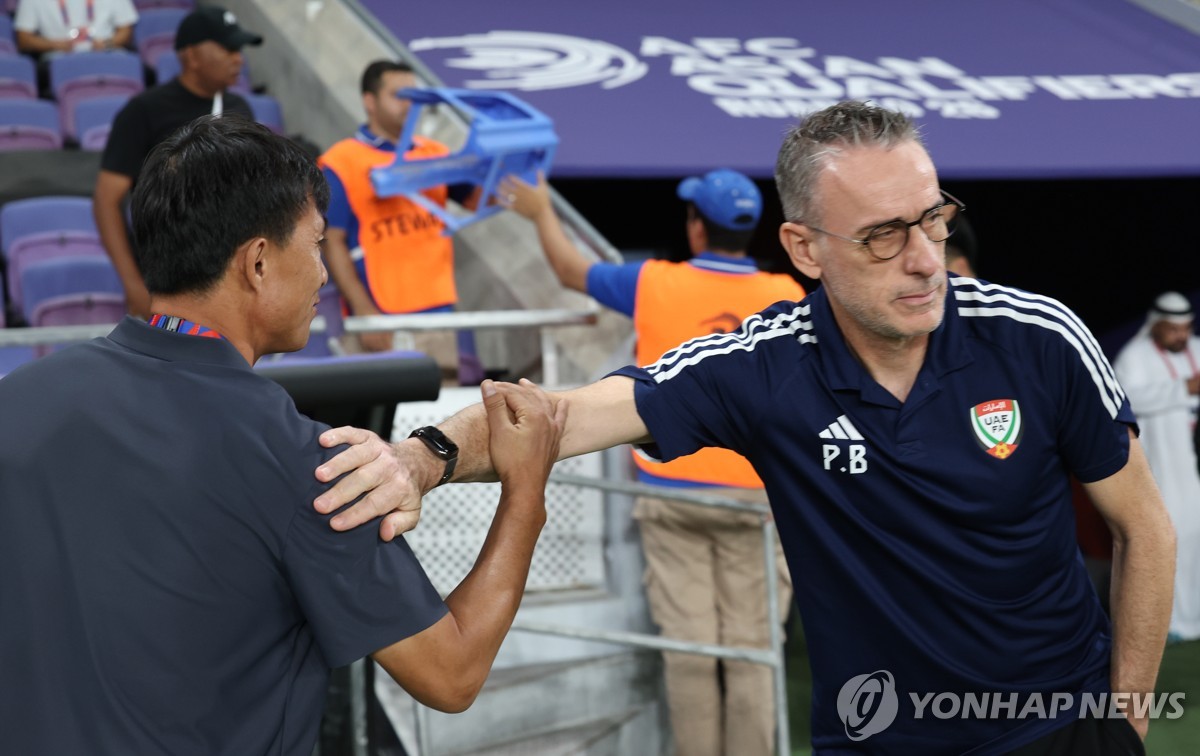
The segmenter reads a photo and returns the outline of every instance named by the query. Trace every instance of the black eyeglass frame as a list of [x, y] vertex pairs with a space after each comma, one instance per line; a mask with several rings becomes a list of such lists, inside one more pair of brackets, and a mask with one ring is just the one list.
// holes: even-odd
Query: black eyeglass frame
[[[809, 224], [804, 224], [809, 228], [820, 233], [836, 238], [863, 246], [873, 258], [882, 261], [894, 259], [908, 246], [909, 236], [912, 227], [920, 226], [923, 233], [934, 243], [944, 242], [953, 235], [955, 229], [951, 224], [947, 224], [948, 230], [946, 237], [939, 239], [933, 239], [921, 224], [930, 214], [949, 206], [956, 206], [956, 215], [966, 211], [966, 205], [944, 190], [938, 189], [945, 201], [926, 210], [917, 220], [910, 222], [895, 220], [880, 224], [868, 230], [865, 238], [858, 239], [834, 233]], [[870, 237], [883, 227], [895, 227], [899, 225], [903, 227], [905, 237], [902, 243], [894, 254], [886, 257], [880, 256], [870, 245]]]

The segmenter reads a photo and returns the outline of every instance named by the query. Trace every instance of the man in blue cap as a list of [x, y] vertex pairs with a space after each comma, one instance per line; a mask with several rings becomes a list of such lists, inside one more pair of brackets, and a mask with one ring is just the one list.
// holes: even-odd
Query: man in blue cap
[[[761, 272], [745, 251], [762, 212], [762, 197], [752, 180], [736, 171], [721, 169], [681, 181], [676, 194], [687, 203], [686, 235], [693, 258], [683, 264], [658, 260], [626, 264], [603, 263], [584, 258], [565, 234], [553, 210], [544, 176], [534, 186], [510, 176], [499, 189], [500, 202], [536, 224], [543, 251], [561, 282], [632, 318], [637, 338], [636, 363], [648, 366], [669, 350], [693, 337], [736, 331], [745, 318], [780, 300], [799, 301], [806, 293], [791, 276]], [[769, 646], [761, 532], [757, 517], [747, 513], [699, 507], [656, 497], [639, 497], [633, 514], [639, 522], [647, 568], [646, 585], [652, 616], [667, 637], [702, 643], [755, 647]], [[664, 654], [669, 705], [677, 752], [692, 755], [772, 754], [773, 750], [773, 695], [769, 668], [746, 662], [721, 661], [697, 655], [669, 653]], [[665, 464], [634, 454], [640, 482], [766, 503], [762, 482], [744, 457], [725, 449], [708, 448]], [[780, 553], [781, 607], [790, 606], [790, 581]]]

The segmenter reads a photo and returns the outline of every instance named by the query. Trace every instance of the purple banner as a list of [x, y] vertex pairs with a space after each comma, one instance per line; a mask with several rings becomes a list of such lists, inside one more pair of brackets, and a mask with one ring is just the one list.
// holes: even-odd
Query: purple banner
[[439, 4], [362, 0], [364, 6], [441, 77], [445, 85], [511, 91], [552, 118], [562, 141], [553, 172], [572, 177], [678, 177], [721, 166], [768, 178], [784, 131], [806, 113], [845, 98], [867, 99], [915, 116], [942, 176], [953, 179], [1154, 176], [1200, 176], [1200, 38], [1123, 0], [1010, 0], [995, 2], [860, 0], [850, 3], [743, 0], [733, 3], [657, 0], [580, 3], [557, 0], [454, 0], [451, 12]]

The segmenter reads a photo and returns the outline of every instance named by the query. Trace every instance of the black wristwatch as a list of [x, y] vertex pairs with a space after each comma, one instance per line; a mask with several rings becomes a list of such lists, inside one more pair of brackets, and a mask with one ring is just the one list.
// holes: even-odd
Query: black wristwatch
[[434, 455], [445, 462], [444, 474], [435, 486], [440, 486], [450, 479], [455, 469], [458, 459], [459, 450], [457, 445], [448, 438], [444, 433], [434, 426], [425, 426], [411, 432], [409, 438], [419, 438]]

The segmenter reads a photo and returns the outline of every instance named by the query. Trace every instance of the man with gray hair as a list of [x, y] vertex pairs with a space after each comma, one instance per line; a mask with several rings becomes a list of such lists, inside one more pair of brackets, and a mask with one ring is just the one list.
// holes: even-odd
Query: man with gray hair
[[1194, 311], [1188, 299], [1178, 292], [1168, 291], [1156, 298], [1143, 328], [1121, 351], [1115, 362], [1117, 374], [1138, 417], [1143, 445], [1176, 530], [1179, 543], [1174, 600], [1170, 625], [1171, 638], [1180, 640], [1200, 638], [1200, 482], [1193, 436], [1200, 399], [1200, 340], [1194, 333]]
[[[632, 442], [657, 459], [672, 459], [708, 446], [728, 447], [748, 458], [765, 484], [795, 585], [813, 670], [812, 724], [814, 753], [962, 754], [1140, 754], [1148, 722], [1147, 708], [1105, 716], [1110, 692], [1150, 704], [1170, 614], [1175, 536], [1140, 446], [1130, 405], [1090, 332], [1069, 309], [1051, 298], [946, 273], [943, 248], [964, 205], [940, 189], [933, 163], [906, 116], [858, 102], [844, 102], [814, 114], [785, 138], [776, 175], [785, 212], [779, 238], [796, 268], [823, 285], [800, 302], [781, 302], [747, 318], [736, 332], [693, 338], [645, 367], [626, 367], [593, 384], [567, 393], [572, 407], [560, 451], [565, 456]], [[324, 513], [374, 486], [376, 490], [330, 522], [335, 529], [355, 526], [407, 496], [410, 511], [442, 475], [411, 440], [394, 445], [334, 429], [322, 442], [355, 444], [318, 471], [322, 480], [358, 467], [314, 505]], [[1068, 474], [1081, 480], [1115, 536], [1111, 627], [1078, 556]], [[491, 467], [483, 410], [476, 405], [440, 425], [462, 450], [453, 480], [479, 480]], [[386, 538], [408, 513], [389, 513], [380, 529]]]

